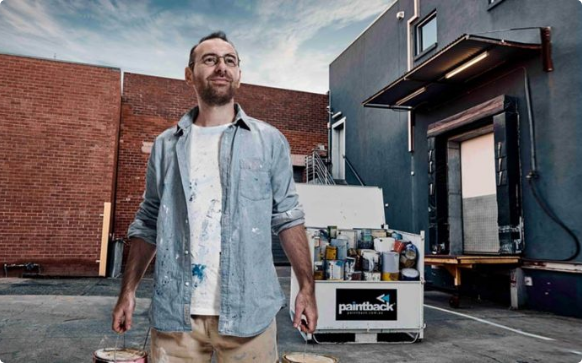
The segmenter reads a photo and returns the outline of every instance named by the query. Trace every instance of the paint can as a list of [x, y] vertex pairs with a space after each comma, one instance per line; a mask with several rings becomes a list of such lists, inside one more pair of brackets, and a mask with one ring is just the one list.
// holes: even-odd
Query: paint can
[[355, 249], [357, 248], [357, 244], [356, 231], [349, 229], [351, 230], [339, 230], [338, 233], [338, 238], [342, 238], [347, 240], [348, 242], [348, 249]]
[[383, 252], [382, 255], [382, 281], [398, 281], [399, 277], [399, 254], [395, 252]]
[[362, 272], [360, 271], [356, 271], [351, 274], [351, 281], [361, 281], [362, 279]]
[[100, 349], [94, 352], [93, 357], [93, 363], [112, 363], [116, 362], [133, 363], [147, 363], [147, 352], [141, 350], [129, 348], [121, 349], [123, 348], [103, 348], [105, 349]]
[[326, 280], [343, 280], [344, 268], [344, 261], [342, 260], [327, 260], [326, 263]]
[[347, 255], [348, 243], [347, 239], [343, 239], [337, 238], [338, 239], [333, 239], [331, 240], [331, 244], [332, 246], [337, 248], [337, 259], [339, 260], [343, 260], [347, 258], [348, 257]]
[[352, 280], [352, 276], [355, 271], [355, 269], [356, 259], [352, 257], [349, 257], [345, 259], [344, 272], [344, 280], [348, 281]]
[[364, 280], [367, 281], [381, 281], [381, 276], [380, 272], [374, 272], [364, 271], [363, 274]]
[[411, 243], [408, 243], [405, 248], [400, 254], [400, 263], [403, 267], [404, 268], [410, 268], [415, 267], [418, 253], [416, 246]]
[[399, 253], [401, 253], [405, 248], [407, 244], [410, 244], [410, 242], [406, 241], [396, 240], [394, 246], [393, 251]]
[[324, 265], [324, 261], [316, 261], [314, 264], [314, 280], [324, 280], [325, 278], [325, 272]]
[[363, 249], [358, 251], [361, 257], [361, 270], [370, 272], [373, 271], [378, 271], [378, 263], [379, 261], [378, 254], [375, 250], [369, 249]]
[[372, 234], [373, 239], [378, 238], [384, 238], [388, 236], [387, 233], [387, 231], [383, 229], [375, 229], [371, 231], [371, 236]]
[[371, 234], [371, 231], [367, 229], [363, 229], [362, 228], [360, 237], [358, 241], [357, 248], [360, 249], [372, 249], [373, 247], [373, 238]]
[[325, 255], [325, 259], [328, 260], [336, 260], [337, 258], [337, 247], [329, 245], [327, 247], [326, 245]]
[[334, 239], [337, 238], [338, 229], [337, 226], [328, 226], [328, 235], [330, 239]]
[[419, 279], [419, 272], [417, 269], [409, 268], [405, 268], [401, 270], [401, 280], [406, 281], [418, 281]]
[[289, 353], [284, 353], [282, 356], [282, 362], [285, 363], [338, 363], [339, 359], [335, 357], [327, 355], [320, 355], [312, 353], [296, 352]]
[[374, 250], [381, 253], [384, 252], [388, 252], [393, 250], [394, 246], [396, 240], [394, 238], [390, 237], [384, 237], [380, 238], [375, 238], [374, 241]]

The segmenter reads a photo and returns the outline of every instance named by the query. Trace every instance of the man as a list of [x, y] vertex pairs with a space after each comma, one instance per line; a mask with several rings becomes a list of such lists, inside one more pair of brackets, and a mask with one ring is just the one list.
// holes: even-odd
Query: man
[[195, 88], [198, 105], [182, 117], [177, 126], [167, 130], [157, 137], [153, 145], [147, 168], [144, 198], [128, 233], [131, 246], [118, 301], [113, 311], [113, 330], [121, 334], [131, 328], [137, 286], [155, 253], [155, 285], [150, 312], [152, 328], [152, 358], [154, 362], [209, 362], [215, 353], [219, 362], [278, 362], [275, 315], [286, 304], [272, 260], [270, 228], [277, 233], [298, 279], [300, 289], [295, 302], [294, 326], [311, 333], [316, 328], [317, 312], [309, 249], [304, 228], [304, 215], [299, 203], [293, 179], [289, 145], [284, 136], [272, 126], [247, 116], [239, 105], [234, 103], [234, 96], [240, 85], [241, 73], [238, 53], [222, 31], [205, 36], [191, 49], [189, 65], [185, 70], [186, 82]]

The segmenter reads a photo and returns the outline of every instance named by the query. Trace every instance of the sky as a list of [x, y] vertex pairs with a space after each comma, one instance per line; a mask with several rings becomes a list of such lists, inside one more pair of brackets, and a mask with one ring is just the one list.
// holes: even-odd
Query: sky
[[311, 92], [324, 93], [328, 90], [329, 64], [395, 0], [134, 0], [0, 0], [0, 53], [7, 53], [117, 67], [123, 71], [172, 78], [183, 79], [190, 48], [202, 37], [216, 30], [223, 30], [235, 45], [241, 58], [242, 82], [246, 83]]

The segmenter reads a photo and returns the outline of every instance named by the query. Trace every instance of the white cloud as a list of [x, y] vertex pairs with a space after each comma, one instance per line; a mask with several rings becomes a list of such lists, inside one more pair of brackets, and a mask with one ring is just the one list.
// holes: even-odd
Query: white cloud
[[[119, 67], [127, 71], [182, 79], [190, 47], [202, 36], [216, 29], [224, 29], [236, 45], [242, 57], [243, 82], [322, 93], [327, 91], [329, 63], [339, 54], [331, 54], [328, 49], [318, 49], [308, 45], [322, 29], [338, 29], [379, 14], [394, 0], [336, 0], [332, 1], [300, 0], [296, 1], [278, 0], [258, 0], [256, 4], [245, 8], [254, 15], [250, 17], [224, 17], [220, 14], [204, 14], [197, 10], [201, 2], [193, 3], [189, 9], [160, 9], [148, 1], [80, 0], [7, 0], [0, 7], [0, 51], [49, 58], [55, 55], [59, 59]], [[347, 45], [353, 39], [341, 40]]]

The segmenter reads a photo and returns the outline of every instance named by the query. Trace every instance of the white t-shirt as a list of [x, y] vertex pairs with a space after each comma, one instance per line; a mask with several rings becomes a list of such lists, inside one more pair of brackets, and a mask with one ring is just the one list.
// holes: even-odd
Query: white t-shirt
[[201, 127], [193, 124], [191, 132], [189, 182], [188, 209], [191, 243], [190, 247], [193, 287], [190, 314], [195, 315], [219, 315], [220, 309], [220, 281], [219, 266], [221, 246], [221, 235], [222, 193], [219, 170], [219, 144], [222, 133], [231, 124], [207, 127]]

